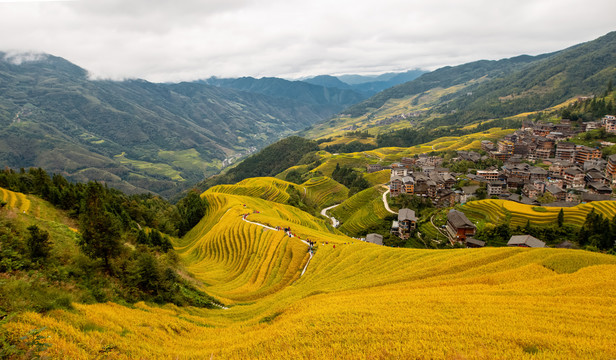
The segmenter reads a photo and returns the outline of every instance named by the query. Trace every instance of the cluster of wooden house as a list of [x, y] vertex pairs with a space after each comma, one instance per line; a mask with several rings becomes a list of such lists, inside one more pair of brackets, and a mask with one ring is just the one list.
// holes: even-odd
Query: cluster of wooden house
[[[540, 200], [553, 199], [550, 203], [557, 202], [559, 206], [570, 206], [578, 203], [611, 199], [613, 185], [616, 185], [616, 154], [603, 159], [601, 150], [564, 141], [575, 133], [568, 122], [564, 120], [561, 124], [524, 124], [522, 129], [509, 135], [495, 144], [487, 140], [482, 142], [482, 148], [488, 151], [488, 155], [482, 155], [473, 151], [458, 151], [458, 156], [451, 161], [464, 160], [477, 163], [490, 157], [504, 161], [503, 166], [484, 169], [471, 169], [468, 174], [453, 173], [448, 169], [441, 166], [443, 159], [437, 156], [420, 155], [416, 158], [403, 158], [400, 162], [389, 165], [391, 172], [389, 186], [391, 198], [401, 194], [416, 195], [430, 198], [435, 206], [447, 207], [466, 202], [481, 187], [485, 188], [488, 197], [496, 197], [529, 204], [539, 204]], [[453, 190], [454, 186], [462, 174], [481, 185], [469, 186]], [[369, 172], [381, 170], [381, 166], [372, 164], [367, 167]], [[541, 159], [541, 166], [533, 166], [528, 162]], [[606, 115], [603, 124], [610, 125], [612, 117]], [[614, 132], [616, 132], [616, 120], [614, 120]], [[552, 197], [543, 197], [547, 192]], [[498, 151], [489, 151], [497, 147]]]
[[[470, 248], [484, 247], [486, 242], [473, 238], [476, 231], [476, 227], [462, 212], [455, 210], [450, 210], [447, 215], [446, 231], [448, 235], [449, 239], [452, 243], [461, 243]], [[530, 235], [514, 235], [508, 241], [507, 246], [514, 247], [545, 247], [546, 243]]]
[[[416, 195], [430, 198], [436, 206], [453, 206], [456, 202], [456, 194], [452, 189], [457, 181], [455, 174], [452, 174], [448, 169], [441, 166], [442, 162], [442, 158], [434, 156], [424, 156], [416, 158], [403, 158], [401, 162], [395, 163], [391, 165], [391, 171], [389, 187], [391, 197], [395, 197], [401, 194]], [[416, 171], [410, 169], [420, 169]]]
[[[564, 141], [576, 134], [568, 121], [564, 120], [559, 124], [524, 124], [521, 129], [499, 141], [496, 145], [489, 141], [482, 141], [482, 149], [487, 150], [497, 147], [498, 151], [491, 151], [489, 155], [506, 163], [500, 169], [492, 168], [480, 170], [468, 175], [470, 179], [487, 183], [487, 196], [507, 197], [511, 200], [527, 203], [537, 203], [537, 199], [547, 192], [557, 201], [572, 204], [583, 202], [611, 199], [612, 190], [611, 186], [616, 184], [616, 156], [612, 155], [605, 160], [600, 149]], [[605, 127], [611, 132], [616, 132], [616, 117], [608, 115], [598, 124], [585, 123], [585, 128]], [[528, 165], [527, 161], [541, 161], [542, 167]], [[511, 190], [521, 189], [521, 196], [511, 195]]]

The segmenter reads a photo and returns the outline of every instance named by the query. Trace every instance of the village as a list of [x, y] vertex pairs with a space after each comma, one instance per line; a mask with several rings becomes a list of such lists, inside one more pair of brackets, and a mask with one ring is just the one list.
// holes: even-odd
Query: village
[[[575, 129], [569, 120], [563, 120], [557, 124], [524, 122], [520, 129], [496, 142], [485, 140], [481, 142], [481, 151], [460, 151], [444, 166], [444, 157], [421, 154], [415, 157], [406, 157], [388, 166], [373, 164], [367, 165], [367, 173], [390, 169], [389, 196], [394, 198], [402, 194], [429, 198], [435, 207], [452, 207], [456, 204], [463, 204], [472, 199], [483, 199], [488, 198], [509, 200], [529, 205], [559, 207], [570, 207], [582, 203], [612, 199], [612, 187], [616, 182], [616, 154], [603, 158], [601, 149], [566, 141], [581, 133], [602, 128], [609, 134], [616, 134], [616, 116], [607, 115], [599, 122], [588, 122]], [[452, 209], [447, 216], [447, 225], [441, 231], [446, 234], [452, 244], [460, 243], [470, 247], [483, 247], [485, 242], [471, 238], [475, 233], [475, 226], [464, 214]], [[401, 238], [408, 237], [416, 227], [417, 219], [413, 210], [401, 209], [390, 231]], [[544, 247], [545, 243], [531, 236], [513, 236], [508, 246]], [[462, 161], [478, 164], [473, 168], [469, 168], [466, 173], [454, 172], [455, 164]], [[603, 141], [601, 146], [612, 146], [616, 144]], [[498, 164], [485, 167], [480, 165], [487, 163]], [[378, 240], [366, 237], [367, 241]]]

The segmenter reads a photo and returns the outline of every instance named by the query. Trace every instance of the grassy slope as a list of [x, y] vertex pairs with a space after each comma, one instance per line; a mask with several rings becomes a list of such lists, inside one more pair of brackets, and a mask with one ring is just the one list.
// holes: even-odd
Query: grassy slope
[[[309, 130], [304, 135], [310, 138], [322, 138], [340, 136], [344, 135], [347, 127], [355, 126], [357, 130], [366, 130], [373, 134], [410, 127], [418, 120], [412, 118], [387, 125], [379, 125], [378, 122], [397, 115], [405, 114], [415, 112], [425, 112], [429, 110], [440, 102], [442, 97], [452, 94], [475, 82], [474, 81], [463, 85], [458, 85], [450, 87], [444, 89], [439, 87], [431, 89], [421, 94], [412, 95], [399, 99], [394, 98], [390, 99], [379, 108], [368, 113], [357, 117], [351, 117], [343, 115], [332, 120], [315, 125]], [[339, 143], [335, 141], [331, 144]]]
[[[210, 204], [207, 215], [201, 223], [176, 244], [177, 251], [207, 290], [231, 305], [229, 309], [210, 310], [139, 304], [131, 308], [114, 304], [76, 305], [76, 312], [53, 311], [45, 315], [31, 313], [21, 314], [5, 326], [18, 337], [33, 328], [48, 326], [43, 333], [52, 346], [47, 353], [53, 357], [90, 358], [103, 354], [116, 358], [349, 358], [507, 358], [613, 358], [616, 354], [612, 339], [616, 336], [614, 308], [616, 297], [616, 257], [576, 250], [499, 248], [447, 250], [438, 251], [388, 248], [359, 242], [328, 232], [326, 222], [290, 206], [254, 197], [209, 191], [204, 194]], [[318, 248], [304, 276], [299, 275], [308, 258], [306, 245], [277, 231], [267, 230], [243, 221], [240, 214], [260, 210], [248, 220], [289, 227], [300, 237], [318, 241]]]
[[337, 207], [331, 210], [330, 213], [341, 222], [340, 231], [349, 234], [359, 234], [365, 229], [377, 225], [389, 214], [385, 208], [382, 201], [383, 187], [376, 186], [362, 191], [354, 195], [343, 202]]

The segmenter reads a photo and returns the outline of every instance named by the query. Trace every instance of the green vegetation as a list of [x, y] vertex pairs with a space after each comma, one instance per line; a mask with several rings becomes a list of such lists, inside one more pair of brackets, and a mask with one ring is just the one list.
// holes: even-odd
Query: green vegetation
[[352, 195], [366, 188], [371, 187], [367, 180], [363, 177], [361, 173], [356, 171], [351, 168], [347, 167], [340, 167], [337, 162], [335, 169], [332, 173], [332, 178], [342, 184], [349, 188], [349, 195]]
[[257, 177], [274, 176], [295, 165], [299, 165], [303, 159], [311, 159], [309, 154], [314, 151], [319, 151], [318, 146], [316, 142], [295, 136], [291, 136], [268, 146], [256, 154], [249, 157], [236, 166], [231, 168], [221, 175], [215, 176], [197, 185], [197, 188], [204, 190], [216, 185], [223, 184], [232, 184], [251, 177]]
[[362, 237], [366, 235], [368, 230], [383, 225], [387, 228], [387, 231], [379, 231], [383, 235], [387, 235], [391, 226], [391, 222], [388, 218], [390, 214], [385, 210], [382, 200], [382, 196], [383, 190], [378, 187], [371, 187], [355, 194], [344, 201], [338, 206], [330, 211], [331, 215], [335, 217], [341, 223], [339, 230], [351, 236]]
[[199, 194], [195, 191], [190, 191], [186, 196], [178, 202], [177, 207], [179, 213], [178, 236], [182, 236], [195, 226], [204, 216], [207, 208], [207, 204], [206, 200], [201, 198]]
[[[39, 61], [29, 61], [16, 65], [5, 59], [6, 54], [0, 52], [0, 139], [0, 163], [13, 168], [41, 167], [51, 172], [62, 173], [70, 180], [84, 182], [95, 179], [130, 194], [150, 192], [167, 197], [176, 196], [204, 178], [219, 173], [225, 158], [239, 157], [255, 147], [259, 148], [328, 117], [346, 105], [362, 99], [345, 96], [352, 92], [334, 89], [318, 92], [313, 90], [324, 88], [304, 83], [280, 80], [296, 90], [294, 99], [235, 90], [201, 83], [157, 84], [140, 80], [118, 81], [93, 81], [88, 79], [86, 71], [60, 58], [45, 54]], [[340, 97], [333, 95], [338, 90]]]
[[[71, 310], [74, 302], [87, 303], [113, 301], [122, 303], [144, 301], [203, 307], [214, 307], [215, 300], [194, 286], [194, 280], [180, 276], [184, 271], [175, 253], [171, 252], [172, 247], [170, 236], [162, 233], [155, 229], [138, 230], [124, 204], [118, 202], [117, 193], [108, 189], [97, 183], [76, 186], [84, 190], [73, 200], [78, 211], [80, 233], [72, 227], [76, 222], [75, 213], [55, 209], [50, 204], [31, 195], [25, 199], [34, 205], [26, 211], [16, 207], [5, 207], [0, 210], [0, 272], [4, 275], [0, 281], [0, 315], [28, 310], [43, 312], [61, 308]], [[10, 179], [21, 174], [10, 173], [3, 179]], [[35, 182], [31, 186], [41, 185]]]

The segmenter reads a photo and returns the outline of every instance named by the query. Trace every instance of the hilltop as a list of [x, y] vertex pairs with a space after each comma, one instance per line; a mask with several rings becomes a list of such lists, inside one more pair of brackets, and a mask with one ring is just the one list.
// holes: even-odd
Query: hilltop
[[574, 46], [557, 52], [535, 56], [526, 55], [495, 61], [484, 60], [456, 66], [448, 66], [422, 75], [416, 79], [385, 90], [345, 110], [335, 118], [314, 126], [302, 134], [307, 137], [318, 138], [341, 134], [345, 131], [367, 130], [373, 135], [409, 127], [431, 127], [461, 125], [483, 120], [507, 117], [522, 113], [540, 111], [557, 105], [579, 96], [588, 96], [601, 93], [608, 82], [616, 77], [616, 31], [592, 41]]

